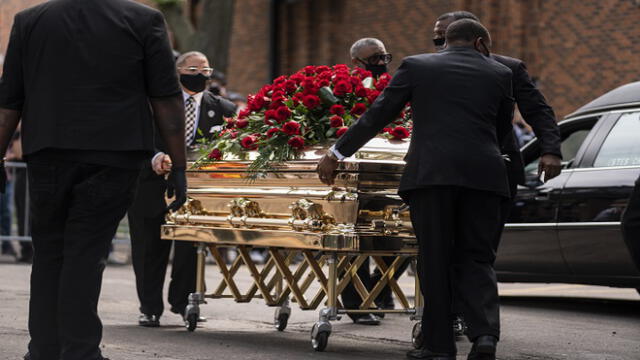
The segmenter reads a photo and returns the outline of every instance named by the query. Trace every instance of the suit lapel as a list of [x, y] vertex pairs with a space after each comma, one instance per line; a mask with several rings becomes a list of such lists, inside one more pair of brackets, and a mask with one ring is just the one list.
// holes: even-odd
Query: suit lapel
[[203, 138], [201, 137], [210, 138], [210, 133], [211, 127], [214, 126], [214, 120], [216, 115], [216, 111], [214, 101], [215, 101], [209, 94], [205, 92], [203, 96], [200, 108], [198, 128], [202, 135], [196, 133], [196, 139]]

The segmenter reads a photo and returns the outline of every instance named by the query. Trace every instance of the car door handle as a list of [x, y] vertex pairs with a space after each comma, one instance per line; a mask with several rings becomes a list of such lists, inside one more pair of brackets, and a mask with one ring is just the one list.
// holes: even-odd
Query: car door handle
[[537, 192], [534, 198], [537, 201], [544, 201], [549, 200], [551, 194], [553, 190], [553, 188], [546, 188], [538, 191]]

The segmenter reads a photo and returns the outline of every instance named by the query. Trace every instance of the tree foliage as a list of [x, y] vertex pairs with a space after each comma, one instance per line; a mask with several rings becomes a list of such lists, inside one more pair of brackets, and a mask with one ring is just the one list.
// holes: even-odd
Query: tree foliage
[[209, 59], [213, 67], [223, 72], [227, 69], [232, 28], [235, 0], [153, 0], [164, 15], [176, 41], [176, 50], [183, 52], [196, 50], [204, 53]]

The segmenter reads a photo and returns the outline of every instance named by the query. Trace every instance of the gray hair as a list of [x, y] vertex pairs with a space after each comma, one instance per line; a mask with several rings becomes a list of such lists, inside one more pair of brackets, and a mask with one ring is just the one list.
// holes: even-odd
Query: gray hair
[[189, 58], [197, 56], [197, 57], [201, 57], [207, 59], [206, 55], [198, 51], [191, 51], [180, 55], [177, 59], [175, 64], [179, 67], [183, 65]]
[[351, 58], [354, 59], [358, 57], [358, 52], [359, 54], [360, 50], [366, 47], [374, 46], [384, 48], [384, 46], [383, 42], [376, 38], [363, 38], [358, 40], [351, 46], [350, 51]]

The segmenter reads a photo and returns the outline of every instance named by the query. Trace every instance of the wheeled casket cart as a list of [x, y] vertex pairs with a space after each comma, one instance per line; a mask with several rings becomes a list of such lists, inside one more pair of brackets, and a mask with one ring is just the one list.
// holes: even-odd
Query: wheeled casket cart
[[[404, 165], [403, 158], [407, 150], [408, 142], [374, 138], [353, 157], [341, 163], [334, 187], [329, 187], [321, 183], [315, 171], [318, 160], [327, 148], [317, 148], [306, 151], [303, 158], [277, 166], [253, 180], [247, 177], [248, 161], [220, 161], [187, 172], [189, 200], [181, 210], [168, 216], [167, 224], [162, 229], [163, 239], [194, 242], [198, 249], [196, 293], [190, 295], [186, 315], [186, 327], [191, 331], [196, 329], [200, 306], [207, 299], [232, 298], [238, 302], [249, 302], [259, 297], [269, 306], [275, 307], [275, 327], [281, 331], [286, 327], [290, 312], [290, 304], [295, 302], [303, 310], [314, 310], [321, 306], [319, 320], [311, 330], [312, 346], [318, 351], [325, 350], [331, 330], [331, 321], [346, 313], [370, 313], [375, 308], [374, 301], [384, 287], [390, 285], [400, 309], [373, 311], [377, 313], [403, 313], [418, 321], [413, 332], [414, 345], [418, 345], [423, 303], [418, 280], [416, 275], [414, 303], [410, 303], [393, 276], [406, 261], [416, 261], [417, 246], [409, 218], [408, 209], [397, 195], [397, 189]], [[380, 280], [371, 288], [366, 287], [356, 273], [369, 256], [382, 274]], [[338, 297], [350, 282], [362, 300], [358, 309], [344, 309]], [[205, 260], [207, 253], [211, 253], [221, 276], [216, 287], [205, 287]], [[243, 265], [252, 275], [253, 285], [243, 294], [233, 279]], [[267, 249], [268, 255], [266, 263], [260, 267], [251, 259], [250, 250], [255, 247]], [[222, 248], [235, 248], [239, 256], [228, 266], [221, 253]], [[390, 266], [382, 257], [394, 257]]]

